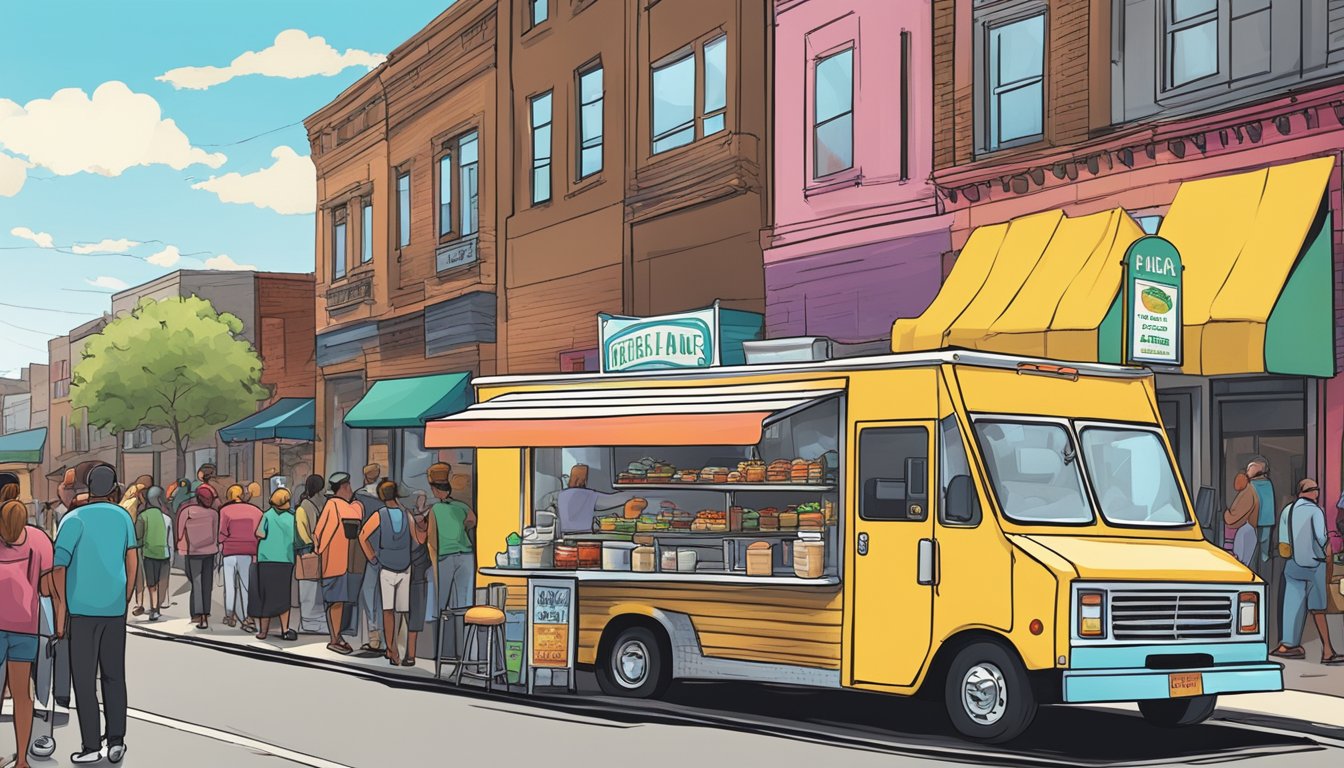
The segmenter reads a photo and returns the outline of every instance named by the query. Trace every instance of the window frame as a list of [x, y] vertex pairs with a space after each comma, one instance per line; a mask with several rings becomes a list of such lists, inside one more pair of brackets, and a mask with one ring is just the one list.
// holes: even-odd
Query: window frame
[[[589, 62], [575, 70], [575, 153], [574, 176], [575, 180], [581, 182], [600, 175], [605, 167], [605, 107], [606, 75], [603, 63], [600, 57]], [[585, 126], [584, 113], [585, 107], [598, 105], [597, 130], [596, 145], [585, 146], [584, 130]], [[585, 102], [583, 94], [583, 79], [595, 73], [601, 73], [601, 89], [596, 99]], [[584, 172], [584, 151], [597, 149], [597, 167], [588, 173]]]
[[[454, 155], [457, 149], [455, 141], [449, 140], [441, 143], [439, 151], [435, 154], [434, 167], [435, 171], [434, 203], [437, 238], [438, 242], [447, 242], [456, 239], [455, 218], [453, 214], [455, 198], [454, 192], [456, 173], [456, 165]], [[444, 168], [445, 162], [448, 166], [446, 177]], [[445, 189], [448, 197], [445, 203]]]
[[[1072, 421], [1066, 418], [997, 413], [973, 413], [970, 418], [970, 426], [975, 449], [983, 466], [985, 478], [985, 491], [997, 508], [1003, 520], [1013, 525], [1028, 528], [1036, 527], [1057, 529], [1096, 527], [1102, 520], [1090, 481], [1084, 468], [1079, 437]], [[1074, 451], [1076, 468], [1082, 498], [1088, 506], [1089, 519], [1085, 520], [1053, 521], [1038, 519], [1020, 519], [1009, 512], [1001, 496], [994, 468], [988, 458], [990, 454], [979, 430], [980, 424], [1002, 424], [1041, 427], [1057, 427], [1063, 431]]]
[[[554, 89], [549, 89], [528, 97], [529, 136], [529, 148], [530, 168], [529, 179], [530, 207], [539, 207], [552, 201], [554, 194]], [[539, 128], [546, 128], [548, 137], [547, 146], [548, 153], [543, 164], [538, 163], [536, 134]], [[538, 197], [537, 171], [543, 166], [546, 170], [546, 188], [544, 197]], [[538, 123], [536, 106], [542, 99], [546, 100], [549, 115], [544, 123]]]
[[[649, 97], [648, 106], [648, 157], [656, 157], [694, 145], [710, 137], [730, 134], [734, 127], [730, 120], [735, 93], [732, 87], [735, 69], [730, 35], [725, 27], [721, 26], [711, 30], [663, 56], [650, 61], [646, 71]], [[656, 104], [655, 73], [682, 63], [691, 59], [692, 104], [690, 120], [660, 133], [655, 133]], [[724, 44], [724, 105], [710, 112], [706, 110], [706, 88], [708, 73], [706, 62], [706, 48], [720, 41]], [[659, 149], [657, 144], [690, 129], [689, 141]], [[707, 134], [706, 123], [717, 118], [722, 118], [722, 127]]]
[[371, 195], [361, 199], [360, 206], [360, 227], [361, 249], [359, 262], [361, 265], [371, 263], [373, 259], [373, 247], [374, 243], [373, 230], [373, 200]]
[[[407, 166], [396, 169], [394, 196], [396, 203], [396, 225], [398, 249], [404, 249], [412, 244], [412, 218], [413, 192], [411, 173], [411, 168]], [[403, 194], [403, 179], [404, 181], [404, 197]]]
[[[1047, 140], [1051, 130], [1047, 106], [1051, 76], [1050, 43], [1051, 15], [1047, 0], [1016, 0], [1016, 1], [981, 7], [980, 1], [973, 10], [973, 61], [975, 146], [978, 155], [985, 155], [1016, 148], [1038, 144]], [[1041, 90], [1041, 133], [1002, 142], [991, 141], [995, 131], [990, 108], [996, 90], [990, 81], [990, 38], [993, 30], [1037, 17], [1043, 18]], [[1020, 81], [1014, 84], [1023, 87]]]
[[332, 270], [332, 282], [342, 280], [348, 277], [349, 271], [349, 227], [348, 202], [344, 202], [329, 209], [330, 221], [330, 262]]
[[[1177, 0], [1158, 0], [1158, 32], [1159, 60], [1162, 68], [1160, 92], [1163, 96], [1184, 91], [1200, 90], [1223, 80], [1223, 76], [1230, 67], [1230, 55], [1225, 61], [1225, 54], [1230, 54], [1229, 48], [1225, 43], [1224, 34], [1230, 32], [1230, 18], [1225, 19], [1223, 11], [1226, 5], [1224, 0], [1213, 0], [1214, 6], [1213, 11], [1207, 11], [1179, 21], [1175, 19]], [[1211, 73], [1180, 83], [1175, 81], [1175, 36], [1181, 32], [1210, 24], [1214, 25], [1216, 47], [1214, 52], [1215, 68]]]
[[[836, 180], [840, 175], [855, 171], [857, 165], [856, 156], [856, 104], [857, 90], [855, 86], [858, 56], [858, 41], [852, 39], [817, 54], [810, 60], [811, 100], [809, 112], [809, 134], [807, 138], [811, 156], [810, 181], [814, 183], [824, 183]], [[818, 121], [818, 72], [820, 65], [846, 53], [850, 55], [849, 81], [850, 87], [849, 110], [839, 113], [823, 121]], [[824, 174], [818, 172], [819, 145], [818, 132], [820, 128], [845, 116], [850, 117], [849, 146], [849, 165]]]
[[[941, 512], [935, 510], [936, 514], [931, 514], [928, 505], [936, 498], [931, 479], [941, 483], [940, 475], [934, 471], [937, 452], [934, 428], [923, 422], [895, 422], [875, 421], [871, 422], [861, 422], [856, 425], [854, 459], [856, 467], [856, 521], [875, 523], [904, 523], [929, 524]], [[878, 475], [867, 476], [863, 459], [863, 438], [868, 435], [888, 432], [922, 432], [924, 449], [923, 457], [926, 467], [926, 494], [924, 516], [917, 518], [908, 516], [902, 517], [869, 516], [865, 514], [866, 492], [865, 487], [868, 479], [885, 479]], [[909, 513], [908, 477], [903, 479], [907, 486], [906, 509]], [[904, 460], [899, 470], [904, 471]], [[907, 456], [902, 459], [908, 459], [913, 457]]]
[[[524, 22], [524, 34], [545, 26], [552, 17], [550, 6], [551, 0], [524, 0], [525, 5]], [[542, 9], [543, 16], [539, 21], [537, 18], [537, 9]]]
[[[480, 210], [479, 205], [481, 176], [480, 172], [481, 158], [481, 138], [479, 128], [473, 127], [458, 134], [452, 141], [457, 153], [458, 162], [455, 167], [455, 188], [458, 194], [458, 230], [459, 239], [474, 236], [480, 231]], [[466, 195], [463, 185], [464, 171], [469, 165], [473, 169], [475, 184], [474, 194], [475, 204], [474, 218], [471, 224], [471, 231], [467, 231], [468, 211], [467, 207], [470, 203], [470, 196]], [[470, 163], [464, 163], [462, 147], [469, 136], [475, 144], [476, 159]]]

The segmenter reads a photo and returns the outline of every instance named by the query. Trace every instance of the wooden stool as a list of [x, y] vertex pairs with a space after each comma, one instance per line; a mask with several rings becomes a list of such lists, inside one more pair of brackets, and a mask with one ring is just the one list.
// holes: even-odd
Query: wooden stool
[[[463, 646], [453, 680], [454, 684], [460, 685], [463, 677], [485, 681], [487, 690], [492, 691], [495, 678], [503, 678], [506, 690], [508, 686], [503, 627], [507, 618], [501, 609], [490, 606], [476, 606], [466, 610], [464, 617], [466, 628]], [[479, 635], [482, 627], [485, 631], [485, 658], [480, 660]], [[471, 647], [478, 658], [469, 660], [464, 650]], [[467, 671], [466, 667], [472, 667], [473, 671]]]

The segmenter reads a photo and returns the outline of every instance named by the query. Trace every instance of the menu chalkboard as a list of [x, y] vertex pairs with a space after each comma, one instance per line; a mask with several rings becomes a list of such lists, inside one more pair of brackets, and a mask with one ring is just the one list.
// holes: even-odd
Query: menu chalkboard
[[568, 580], [530, 579], [528, 583], [528, 647], [527, 658], [530, 666], [535, 669], [571, 669], [574, 659], [576, 581]]

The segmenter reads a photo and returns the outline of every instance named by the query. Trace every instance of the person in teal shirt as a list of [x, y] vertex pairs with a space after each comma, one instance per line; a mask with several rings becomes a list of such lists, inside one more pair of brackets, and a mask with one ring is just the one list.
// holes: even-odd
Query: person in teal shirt
[[1265, 458], [1257, 456], [1248, 463], [1247, 474], [1251, 487], [1256, 491], [1259, 503], [1258, 516], [1256, 523], [1259, 536], [1259, 561], [1262, 565], [1262, 578], [1269, 581], [1269, 570], [1267, 566], [1272, 554], [1271, 550], [1272, 536], [1276, 522], [1276, 513], [1278, 509], [1276, 504], [1274, 488], [1269, 476], [1269, 464]]
[[282, 631], [280, 638], [289, 641], [297, 640], [297, 633], [289, 628], [291, 593], [294, 571], [296, 538], [296, 522], [291, 510], [292, 501], [289, 489], [279, 488], [271, 494], [269, 509], [263, 514], [256, 532], [259, 541], [257, 553], [257, 592], [252, 611], [261, 622], [256, 638], [263, 640], [267, 639], [272, 618], [279, 617]]
[[[128, 512], [114, 502], [119, 493], [115, 469], [108, 464], [98, 464], [88, 470], [85, 480], [89, 502], [68, 512], [56, 537], [53, 574], [56, 638], [70, 634], [70, 662], [83, 750], [70, 758], [76, 765], [97, 761], [105, 734], [110, 762], [119, 763], [126, 752], [127, 701], [125, 663], [127, 608], [137, 569], [135, 527]], [[97, 682], [102, 679], [101, 701], [106, 728], [100, 727]]]

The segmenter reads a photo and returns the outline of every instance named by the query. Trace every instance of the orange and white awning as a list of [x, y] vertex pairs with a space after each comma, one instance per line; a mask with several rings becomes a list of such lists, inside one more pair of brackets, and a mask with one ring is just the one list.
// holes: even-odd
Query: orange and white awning
[[839, 389], [764, 391], [756, 387], [729, 386], [685, 388], [612, 388], [507, 393], [472, 406], [460, 413], [426, 423], [426, 447], [497, 448], [600, 446], [753, 445], [761, 440], [765, 423], [843, 392]]

